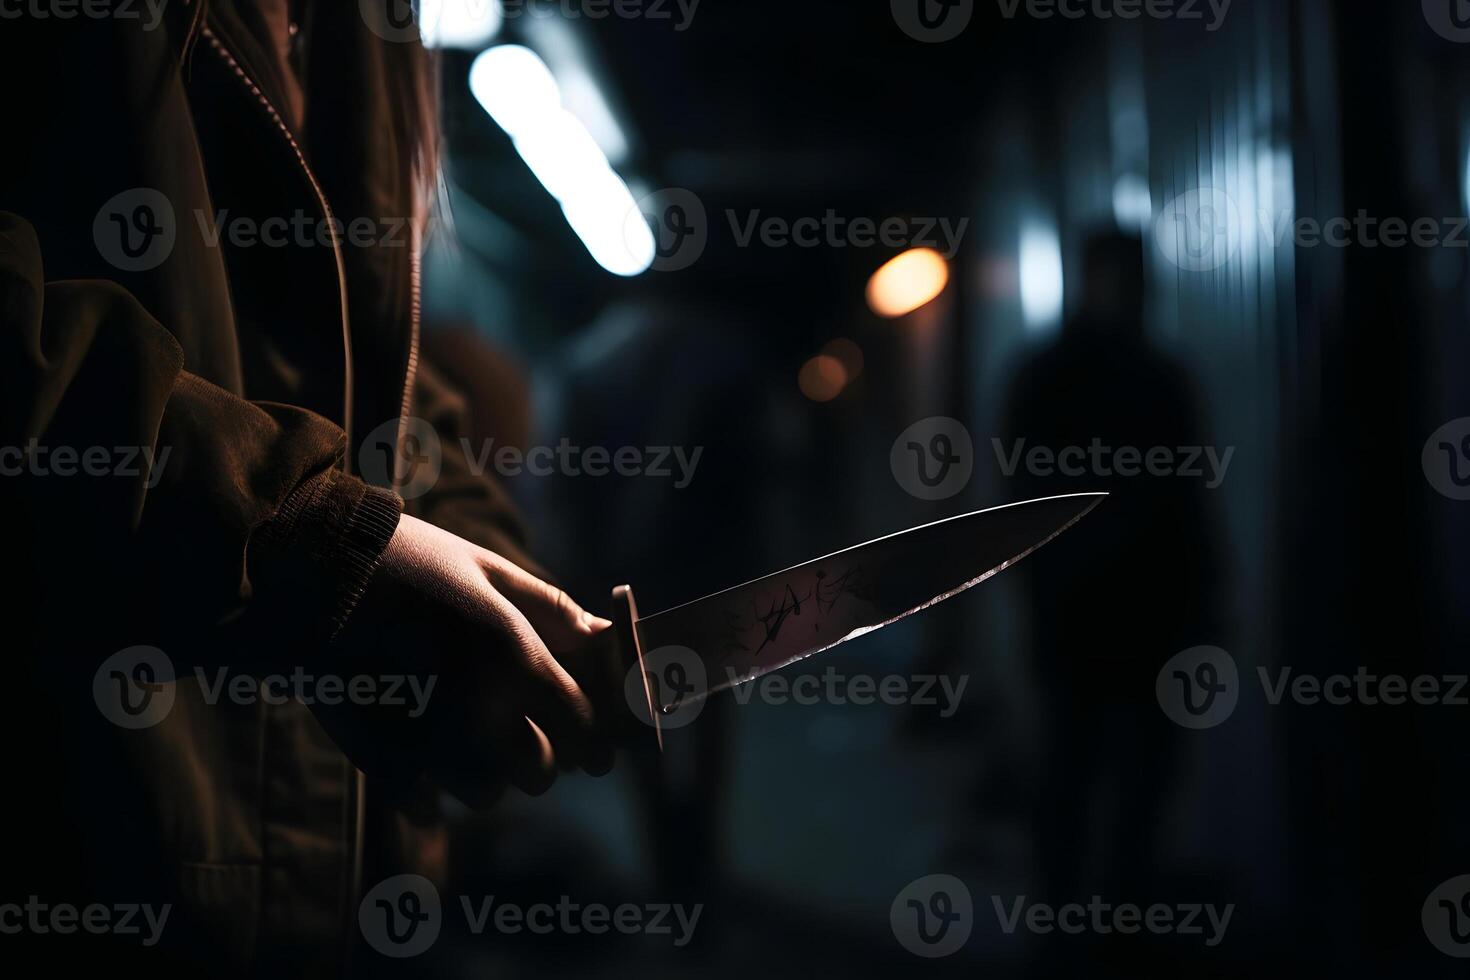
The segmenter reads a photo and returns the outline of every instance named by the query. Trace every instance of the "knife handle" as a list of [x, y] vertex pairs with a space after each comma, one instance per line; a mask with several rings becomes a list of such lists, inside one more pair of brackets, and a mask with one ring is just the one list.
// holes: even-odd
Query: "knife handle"
[[617, 731], [628, 734], [630, 741], [644, 741], [651, 730], [654, 742], [661, 753], [663, 745], [659, 711], [655, 707], [649, 679], [635, 625], [638, 619], [638, 612], [631, 585], [621, 585], [614, 588], [612, 594], [612, 619], [615, 643], [608, 645], [604, 667], [610, 686], [608, 703], [622, 706], [619, 714], [627, 723], [614, 726]]

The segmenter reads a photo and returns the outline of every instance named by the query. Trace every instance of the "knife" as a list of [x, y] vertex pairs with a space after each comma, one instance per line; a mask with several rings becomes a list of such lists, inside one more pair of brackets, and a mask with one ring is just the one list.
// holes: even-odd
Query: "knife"
[[651, 729], [660, 748], [665, 720], [713, 693], [742, 684], [929, 608], [990, 578], [1052, 540], [1095, 508], [1108, 494], [1086, 493], [1037, 499], [970, 513], [882, 537], [748, 582], [650, 616], [640, 616], [630, 585], [613, 589], [613, 630], [600, 660], [605, 704], [621, 700], [629, 709], [618, 730]]

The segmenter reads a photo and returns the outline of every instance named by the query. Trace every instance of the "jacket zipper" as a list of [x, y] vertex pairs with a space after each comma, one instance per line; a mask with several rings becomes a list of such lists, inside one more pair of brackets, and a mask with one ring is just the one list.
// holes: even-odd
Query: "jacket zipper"
[[320, 184], [308, 164], [303, 151], [280, 113], [256, 82], [250, 78], [239, 63], [211, 28], [207, 25], [201, 28], [201, 34], [256, 98], [287, 143], [297, 160], [317, 199], [331, 232], [333, 256], [336, 264], [344, 355], [344, 403], [343, 426], [347, 439], [348, 454], [343, 461], [343, 470], [350, 473], [350, 457], [352, 449], [353, 377], [351, 333], [348, 310], [347, 280], [344, 260], [336, 231], [337, 222]]
[[[396, 444], [402, 446], [412, 406], [412, 396], [419, 358], [421, 308], [421, 289], [422, 275], [421, 262], [422, 232], [419, 223], [415, 220], [411, 237], [410, 262], [411, 303], [410, 340], [400, 411], [400, 419]], [[401, 460], [403, 455], [400, 451], [396, 456]]]
[[[323, 189], [311, 169], [299, 144], [278, 110], [209, 26], [201, 27], [201, 34], [261, 105], [294, 154], [317, 199], [329, 228], [333, 229], [332, 248], [336, 267], [344, 353], [344, 401], [343, 426], [348, 450], [342, 463], [344, 472], [351, 472], [353, 396], [352, 347], [345, 262], [335, 230], [337, 223]], [[353, 910], [356, 897], [361, 889], [366, 807], [364, 779], [350, 762], [344, 762], [348, 777], [348, 792], [353, 801], [353, 813], [350, 820], [352, 860], [344, 903], [344, 919], [341, 929], [344, 945], [344, 964], [350, 963]], [[419, 305], [418, 242], [415, 238], [412, 259], [412, 311], [410, 352], [403, 404], [408, 405], [417, 358]], [[400, 420], [400, 439], [403, 424]]]

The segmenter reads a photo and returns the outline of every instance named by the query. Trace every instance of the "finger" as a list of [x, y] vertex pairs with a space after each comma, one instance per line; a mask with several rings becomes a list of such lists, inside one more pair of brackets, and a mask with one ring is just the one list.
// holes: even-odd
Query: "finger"
[[550, 742], [542, 731], [522, 715], [497, 721], [482, 720], [470, 724], [469, 738], [461, 740], [441, 753], [432, 774], [444, 787], [469, 806], [481, 810], [493, 803], [508, 783], [532, 796], [544, 794], [557, 778], [557, 762]]
[[597, 757], [595, 713], [590, 700], [577, 682], [554, 657], [523, 615], [512, 606], [502, 603], [505, 630], [519, 647], [522, 668], [514, 675], [513, 684], [525, 717], [535, 723], [541, 733], [549, 739], [555, 755], [564, 759], [568, 765], [580, 765], [591, 754]]
[[567, 769], [581, 767], [594, 774], [602, 774], [612, 767], [612, 749], [605, 739], [600, 737], [594, 709], [583, 691], [548, 653], [551, 669], [533, 672], [524, 700], [527, 718], [549, 739], [554, 754]]
[[612, 742], [599, 739], [593, 742], [591, 748], [584, 755], [581, 766], [584, 772], [591, 776], [598, 777], [606, 775], [614, 768], [615, 754]]
[[[578, 726], [578, 731], [571, 734], [577, 745], [578, 759], [563, 762], [569, 769], [577, 762], [591, 775], [604, 775], [613, 767], [614, 749], [600, 733], [602, 726], [596, 725], [598, 712], [588, 696], [592, 690], [586, 686], [596, 673], [587, 659], [593, 655], [597, 640], [608, 637], [612, 622], [585, 611], [563, 590], [534, 576], [498, 555], [485, 552], [486, 573], [493, 587], [502, 592], [526, 619], [548, 650], [555, 652], [556, 673], [567, 675], [589, 703], [588, 726]], [[558, 725], [556, 717], [532, 716], [548, 723], [554, 743], [568, 734]], [[564, 757], [568, 754], [557, 744], [558, 757]]]
[[585, 643], [587, 639], [612, 625], [610, 621], [597, 617], [583, 609], [563, 590], [532, 575], [500, 556], [486, 552], [485, 566], [492, 585], [523, 613], [550, 650], [560, 653], [575, 650]]
[[557, 777], [557, 764], [551, 741], [541, 729], [527, 717], [508, 725], [502, 736], [507, 753], [504, 757], [507, 765], [507, 774], [511, 783], [529, 795], [538, 796], [549, 790]]
[[634, 720], [625, 692], [626, 673], [623, 669], [620, 644], [615, 630], [609, 629], [590, 639], [575, 654], [563, 655], [558, 659], [577, 681], [592, 703], [596, 733], [593, 742], [597, 750], [595, 760], [589, 759], [584, 768], [590, 775], [603, 775], [612, 768], [614, 753], [621, 734], [635, 727], [641, 733], [648, 731], [646, 726]]

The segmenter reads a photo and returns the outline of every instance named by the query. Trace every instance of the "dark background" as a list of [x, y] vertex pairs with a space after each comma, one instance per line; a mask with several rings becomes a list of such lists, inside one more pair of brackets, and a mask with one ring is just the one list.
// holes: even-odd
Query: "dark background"
[[[927, 44], [908, 36], [880, 0], [703, 0], [688, 30], [645, 17], [508, 19], [494, 43], [570, 44], [616, 114], [632, 149], [616, 167], [638, 194], [670, 186], [694, 191], [708, 212], [709, 247], [689, 269], [621, 279], [598, 268], [465, 83], [474, 52], [443, 53], [450, 217], [426, 274], [427, 351], [472, 391], [485, 433], [524, 445], [704, 447], [695, 481], [555, 476], [507, 481], [531, 521], [539, 555], [580, 602], [605, 613], [610, 587], [628, 581], [651, 612], [872, 536], [1049, 491], [1110, 489], [1116, 498], [1032, 562], [932, 612], [849, 644], [796, 671], [968, 676], [962, 709], [947, 719], [918, 707], [711, 702], [698, 724], [671, 734], [662, 779], [632, 759], [603, 781], [569, 776], [543, 799], [514, 798], [457, 829], [454, 889], [509, 901], [696, 902], [705, 906], [693, 945], [675, 950], [665, 937], [457, 936], [434, 956], [449, 975], [861, 975], [920, 970], [995, 976], [1132, 975], [1149, 966], [1200, 974], [1462, 975], [1427, 939], [1420, 909], [1439, 883], [1469, 871], [1463, 708], [1268, 704], [1256, 671], [1449, 675], [1467, 672], [1467, 504], [1437, 492], [1420, 461], [1429, 434], [1470, 411], [1466, 372], [1470, 250], [1463, 246], [1272, 245], [1253, 216], [1434, 218], [1448, 234], [1466, 210], [1470, 47], [1434, 30], [1436, 4], [1235, 0], [1218, 31], [1203, 20], [1009, 17], [982, 0], [960, 38]], [[1016, 430], [1007, 403], [1020, 367], [1088, 314], [1082, 271], [1088, 238], [1117, 229], [1141, 233], [1148, 367], [1127, 351], [1039, 372], [1050, 431], [1155, 434], [1188, 411], [1204, 444], [1236, 452], [1218, 489], [1179, 477], [1047, 483], [1003, 474], [991, 445]], [[739, 247], [725, 215], [969, 218], [947, 291], [899, 320], [877, 318], [863, 300], [868, 276], [894, 254], [882, 248]], [[1008, 935], [997, 926], [991, 899], [1086, 903], [1095, 893], [1112, 902], [1235, 904], [1225, 942], [1207, 949], [1200, 937]], [[1192, 732], [1164, 718], [1152, 681], [1170, 655], [1204, 643], [1228, 650], [1240, 670], [1239, 706], [1224, 724]], [[930, 503], [908, 494], [889, 468], [892, 443], [910, 424], [938, 415], [960, 419], [974, 440], [974, 477], [961, 495]], [[973, 898], [974, 933], [958, 954], [917, 959], [894, 938], [889, 907], [909, 882], [937, 872], [961, 878]], [[1198, 188], [1221, 190], [1246, 213], [1247, 231], [1217, 269], [1179, 269], [1159, 245], [1167, 202]], [[833, 401], [811, 401], [797, 383], [803, 364], [839, 336], [863, 350], [863, 369]], [[1060, 319], [1022, 301], [1053, 294], [1046, 242], [1055, 241], [1065, 283]]]

